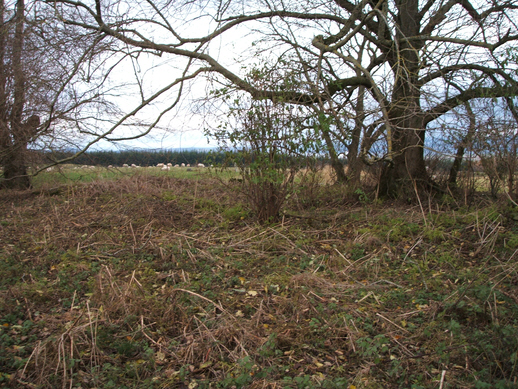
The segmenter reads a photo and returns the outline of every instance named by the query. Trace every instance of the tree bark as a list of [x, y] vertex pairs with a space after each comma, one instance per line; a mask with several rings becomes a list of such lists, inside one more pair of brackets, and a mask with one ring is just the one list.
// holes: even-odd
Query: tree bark
[[423, 150], [425, 131], [416, 129], [412, 131], [404, 130], [394, 131], [394, 157], [391, 163], [386, 164], [381, 177], [380, 186], [380, 193], [393, 197], [406, 196], [414, 196], [416, 189], [420, 192], [423, 190], [428, 190], [430, 186], [429, 178], [426, 169]]
[[26, 158], [27, 149], [19, 150], [16, 148], [11, 148], [8, 155], [4, 158], [4, 179], [2, 182], [2, 187], [6, 189], [12, 189], [23, 190], [31, 187], [30, 179], [27, 173]]
[[423, 45], [423, 41], [416, 39], [410, 41], [405, 38], [418, 36], [421, 17], [418, 10], [418, 0], [400, 0], [395, 3], [398, 8], [398, 24], [400, 28], [396, 36], [398, 51], [391, 54], [390, 62], [394, 71], [395, 81], [388, 112], [392, 135], [392, 150], [388, 150], [390, 162], [385, 165], [380, 182], [380, 194], [391, 197], [408, 196], [414, 197], [417, 188], [419, 192], [429, 189], [430, 183], [424, 160], [424, 149], [425, 135], [424, 116], [420, 105], [421, 93], [418, 81], [419, 77], [420, 63], [419, 52]]
[[448, 180], [448, 188], [453, 191], [457, 189], [457, 177], [461, 167], [465, 150], [464, 143], [466, 139], [465, 137], [458, 146], [456, 154], [452, 165], [450, 169]]
[[334, 171], [336, 175], [336, 183], [342, 184], [347, 182], [347, 176], [345, 175], [344, 166], [340, 161], [337, 154], [333, 143], [331, 139], [328, 131], [322, 129], [322, 134], [324, 139], [326, 143], [327, 150], [329, 154], [331, 166]]
[[[32, 116], [27, 123], [23, 123], [23, 115], [26, 101], [25, 94], [25, 77], [22, 59], [24, 44], [24, 27], [25, 9], [24, 0], [18, 0], [16, 4], [15, 27], [10, 61], [12, 66], [13, 82], [13, 101], [10, 113], [6, 101], [7, 94], [4, 81], [0, 93], [3, 93], [1, 105], [1, 130], [0, 141], [1, 159], [3, 166], [3, 176], [2, 187], [12, 189], [25, 189], [30, 188], [30, 181], [27, 171], [27, 146], [32, 134], [39, 123], [38, 117], [36, 127]], [[5, 56], [6, 42], [4, 38], [0, 43], [2, 44], [1, 55]], [[5, 58], [2, 58], [2, 66], [4, 73], [6, 65]]]
[[469, 126], [468, 131], [466, 135], [461, 141], [457, 147], [457, 151], [451, 168], [450, 169], [448, 180], [448, 188], [453, 191], [457, 188], [457, 177], [461, 167], [466, 146], [471, 143], [471, 139], [472, 140], [475, 133], [476, 125], [476, 119], [470, 104], [466, 101], [465, 106], [467, 111], [469, 119]]
[[351, 138], [351, 142], [348, 148], [347, 165], [347, 174], [348, 182], [352, 187], [356, 187], [360, 184], [361, 174], [363, 167], [363, 162], [359, 157], [360, 149], [359, 151], [360, 144], [361, 128], [355, 127], [353, 130]]
[[10, 143], [10, 135], [8, 121], [7, 96], [7, 80], [6, 51], [7, 40], [6, 39], [8, 31], [7, 23], [5, 21], [5, 5], [4, 0], [0, 0], [0, 161], [2, 160], [2, 156]]
[[[363, 169], [364, 165], [363, 161], [360, 157], [360, 147], [363, 125], [365, 117], [364, 105], [365, 91], [365, 86], [360, 86], [358, 90], [358, 99], [355, 108], [356, 115], [354, 121], [355, 125], [351, 135], [351, 142], [348, 148], [348, 165], [347, 174], [349, 181], [349, 183], [353, 188], [359, 186], [361, 178], [361, 173]], [[357, 74], [360, 72], [357, 69]]]

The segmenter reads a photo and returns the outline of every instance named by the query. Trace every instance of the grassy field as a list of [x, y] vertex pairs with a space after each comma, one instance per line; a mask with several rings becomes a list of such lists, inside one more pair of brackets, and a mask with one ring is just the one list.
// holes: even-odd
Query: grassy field
[[449, 199], [448, 204], [431, 202], [417, 206], [369, 201], [369, 194], [346, 195], [340, 186], [298, 185], [279, 224], [256, 224], [240, 192], [240, 182], [224, 183], [202, 170], [173, 172], [142, 170], [69, 170], [38, 175], [34, 191], [0, 193], [0, 386], [8, 388], [457, 388], [518, 388], [518, 219], [506, 204], [492, 203], [481, 197], [469, 208]]
[[54, 168], [50, 173], [45, 171], [41, 172], [33, 178], [33, 187], [37, 189], [53, 187], [66, 184], [83, 183], [101, 180], [112, 180], [124, 177], [130, 177], [136, 174], [143, 176], [146, 175], [160, 177], [173, 177], [180, 178], [199, 179], [207, 176], [209, 169], [197, 168], [173, 168], [169, 171], [163, 171], [158, 167], [125, 168], [121, 167], [108, 168], [104, 167], [94, 167], [82, 168], [78, 166], [70, 164]]

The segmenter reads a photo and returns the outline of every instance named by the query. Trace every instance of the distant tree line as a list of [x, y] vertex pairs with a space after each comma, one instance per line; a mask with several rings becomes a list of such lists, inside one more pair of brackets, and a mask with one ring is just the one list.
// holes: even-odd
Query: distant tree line
[[[108, 166], [122, 166], [123, 164], [145, 166], [155, 166], [160, 163], [184, 164], [188, 164], [192, 165], [202, 163], [207, 166], [211, 165], [218, 166], [229, 166], [229, 161], [232, 161], [232, 166], [239, 158], [237, 151], [221, 150], [203, 150], [195, 149], [181, 150], [172, 149], [168, 150], [155, 150], [93, 151], [84, 153], [70, 161], [70, 163], [79, 165]], [[40, 164], [51, 163], [54, 161], [69, 158], [76, 153], [73, 151], [57, 151], [47, 154], [34, 152], [32, 158], [33, 164]], [[320, 164], [324, 164], [330, 162], [323, 156], [312, 158]], [[299, 164], [307, 164], [307, 158], [300, 157]], [[297, 157], [284, 155], [283, 158], [293, 159]]]
[[[93, 151], [82, 154], [70, 162], [78, 165], [113, 166], [121, 166], [124, 164], [135, 164], [141, 166], [155, 166], [159, 163], [186, 164], [209, 163], [216, 164], [222, 163], [225, 157], [223, 153], [211, 150], [204, 150], [191, 149], [187, 150], [135, 150], [113, 151]], [[47, 158], [54, 160], [61, 160], [71, 156], [75, 153], [71, 151], [69, 152], [54, 152]]]

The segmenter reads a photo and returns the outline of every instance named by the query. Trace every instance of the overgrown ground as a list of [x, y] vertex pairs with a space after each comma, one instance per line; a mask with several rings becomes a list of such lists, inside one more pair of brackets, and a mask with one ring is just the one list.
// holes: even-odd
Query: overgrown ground
[[110, 180], [99, 180], [37, 191], [0, 192], [0, 386], [12, 388], [452, 388], [518, 388], [518, 224], [506, 205], [477, 201], [470, 207], [429, 203], [420, 207], [384, 203], [370, 204], [362, 192], [356, 193], [363, 202], [343, 195], [341, 187], [310, 185], [298, 187], [280, 224], [256, 225], [238, 193], [239, 182], [225, 185], [208, 176], [198, 180], [141, 174]]

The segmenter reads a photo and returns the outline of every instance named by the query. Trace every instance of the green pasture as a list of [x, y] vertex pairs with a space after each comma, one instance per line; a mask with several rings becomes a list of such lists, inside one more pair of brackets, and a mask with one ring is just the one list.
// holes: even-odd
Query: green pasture
[[124, 167], [115, 167], [111, 168], [103, 167], [82, 167], [70, 164], [54, 168], [52, 171], [42, 171], [32, 177], [33, 188], [37, 189], [43, 187], [64, 185], [83, 182], [86, 183], [99, 180], [115, 180], [136, 175], [162, 177], [169, 177], [198, 180], [212, 175], [218, 177], [223, 180], [226, 180], [237, 175], [232, 168], [224, 170], [218, 169], [191, 167], [173, 167], [168, 171], [163, 171], [158, 167], [142, 167], [138, 168]]

